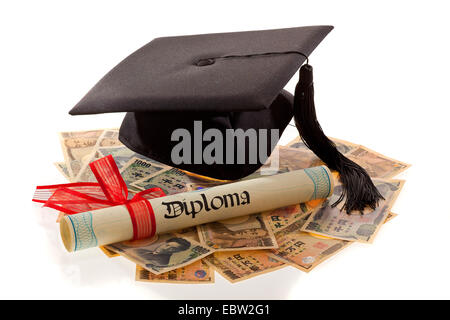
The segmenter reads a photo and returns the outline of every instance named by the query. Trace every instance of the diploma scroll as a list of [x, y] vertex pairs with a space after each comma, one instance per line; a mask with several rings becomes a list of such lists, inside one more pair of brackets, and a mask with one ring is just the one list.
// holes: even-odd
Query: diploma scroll
[[[150, 228], [154, 233], [159, 234], [206, 223], [270, 210], [311, 200], [329, 197], [333, 192], [333, 178], [328, 168], [324, 166], [311, 168], [227, 184], [148, 200], [142, 200], [150, 210], [149, 214], [150, 218], [136, 218], [143, 228]], [[61, 220], [60, 227], [62, 239], [66, 249], [70, 252], [132, 239], [136, 233], [127, 205], [118, 205], [105, 208], [66, 216]], [[137, 202], [136, 206], [145, 204]]]

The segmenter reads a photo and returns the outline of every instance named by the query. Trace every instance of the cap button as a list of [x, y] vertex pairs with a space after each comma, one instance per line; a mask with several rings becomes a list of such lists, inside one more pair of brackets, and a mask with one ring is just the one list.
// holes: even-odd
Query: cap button
[[197, 61], [196, 64], [198, 66], [206, 66], [211, 65], [215, 63], [215, 59], [209, 58], [207, 59], [202, 59]]

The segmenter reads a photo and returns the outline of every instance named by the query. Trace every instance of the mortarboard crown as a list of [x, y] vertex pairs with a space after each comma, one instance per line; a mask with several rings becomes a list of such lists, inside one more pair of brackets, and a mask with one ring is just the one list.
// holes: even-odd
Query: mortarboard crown
[[[345, 191], [339, 202], [345, 199], [344, 209], [348, 211], [357, 210], [362, 211], [366, 205], [374, 208], [381, 197], [364, 169], [343, 156], [323, 133], [316, 118], [313, 99], [312, 68], [308, 63], [302, 65], [310, 54], [334, 27], [328, 26], [311, 26], [283, 29], [157, 38], [127, 57], [100, 80], [69, 113], [75, 115], [120, 112], [127, 112], [120, 130], [120, 140], [132, 150], [166, 164], [200, 174], [220, 179], [234, 180], [249, 175], [261, 166], [274, 147], [271, 142], [274, 137], [271, 129], [278, 129], [280, 136], [294, 115], [296, 125], [305, 144], [321, 158], [330, 168], [338, 171]], [[200, 146], [194, 142], [190, 145], [190, 161], [174, 162], [172, 152], [180, 140], [172, 141], [174, 130], [181, 129], [195, 137], [197, 121], [201, 121], [201, 130], [216, 129], [226, 137], [228, 129], [266, 129], [267, 135], [264, 140], [257, 134], [256, 142], [246, 139], [243, 148], [236, 145], [230, 146], [223, 142], [222, 160], [210, 163], [195, 160], [209, 142], [203, 141]], [[294, 97], [283, 88], [300, 67], [300, 80], [296, 88]], [[259, 155], [262, 148], [268, 151], [265, 157], [252, 162], [249, 152], [250, 148]], [[236, 161], [243, 153], [245, 161]], [[231, 154], [234, 161], [225, 161]]]

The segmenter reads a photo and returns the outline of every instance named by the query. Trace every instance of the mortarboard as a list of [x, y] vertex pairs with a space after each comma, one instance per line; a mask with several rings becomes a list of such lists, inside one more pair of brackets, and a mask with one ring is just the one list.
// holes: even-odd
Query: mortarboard
[[[127, 112], [120, 130], [120, 140], [132, 150], [166, 164], [199, 174], [220, 179], [233, 180], [247, 176], [263, 165], [274, 146], [272, 129], [277, 129], [280, 136], [294, 115], [296, 125], [305, 144], [323, 160], [330, 168], [339, 172], [344, 192], [339, 202], [345, 200], [344, 209], [348, 212], [354, 210], [362, 211], [365, 206], [375, 207], [381, 196], [371, 181], [365, 170], [342, 155], [324, 134], [316, 118], [313, 96], [312, 68], [307, 61], [310, 54], [334, 27], [328, 26], [311, 26], [283, 29], [156, 38], [126, 58], [101, 79], [69, 113], [75, 115], [120, 112]], [[268, 133], [264, 139], [257, 135], [255, 140], [246, 139], [243, 146], [223, 144], [222, 160], [208, 163], [196, 160], [212, 139], [202, 142], [200, 146], [194, 142], [190, 145], [190, 161], [174, 162], [172, 152], [180, 140], [173, 140], [174, 130], [181, 129], [195, 137], [201, 122], [201, 133], [214, 128], [226, 137], [229, 129], [254, 129]], [[282, 89], [301, 66], [300, 77], [294, 96]], [[250, 148], [258, 155], [261, 148], [267, 151], [266, 157], [258, 158], [256, 162], [250, 158]], [[244, 161], [237, 160], [243, 153]], [[231, 155], [233, 161], [225, 160]]]

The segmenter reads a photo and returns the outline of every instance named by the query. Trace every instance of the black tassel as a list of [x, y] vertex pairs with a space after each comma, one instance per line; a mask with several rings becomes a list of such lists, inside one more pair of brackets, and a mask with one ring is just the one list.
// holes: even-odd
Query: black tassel
[[294, 117], [297, 128], [303, 141], [330, 169], [335, 170], [339, 173], [341, 182], [343, 186], [343, 192], [339, 199], [332, 206], [334, 207], [344, 200], [345, 201], [342, 209], [349, 213], [353, 211], [358, 211], [362, 213], [365, 208], [368, 207], [375, 209], [378, 204], [379, 200], [384, 199], [375, 186], [367, 173], [363, 168], [346, 157], [338, 151], [333, 141], [327, 138], [323, 132], [316, 116], [314, 100], [313, 75], [313, 68], [308, 64], [304, 64], [300, 70], [300, 79], [295, 89], [294, 104]]

